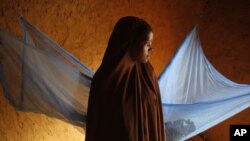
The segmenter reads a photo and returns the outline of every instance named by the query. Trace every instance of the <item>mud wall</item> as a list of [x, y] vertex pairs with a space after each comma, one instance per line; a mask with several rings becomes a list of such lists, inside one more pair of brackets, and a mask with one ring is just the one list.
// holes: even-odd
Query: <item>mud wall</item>
[[[22, 15], [68, 51], [78, 58], [82, 62], [95, 71], [99, 66], [106, 48], [108, 39], [115, 23], [120, 17], [128, 15], [138, 16], [146, 20], [152, 25], [155, 37], [153, 45], [154, 47], [154, 52], [151, 61], [158, 76], [163, 69], [172, 57], [185, 37], [196, 23], [199, 26], [200, 36], [204, 51], [207, 57], [217, 70], [230, 79], [236, 82], [243, 83], [250, 83], [250, 25], [250, 8], [249, 10], [250, 1], [246, 0], [219, 0], [152, 0], [121, 0], [117, 1], [89, 0], [66, 0], [62, 1], [54, 0], [0, 0], [0, 27], [5, 29], [20, 37], [21, 33], [21, 27], [18, 20], [18, 15]], [[0, 97], [0, 141], [52, 141], [56, 140], [69, 141], [83, 140], [84, 135], [67, 123], [38, 114], [18, 112], [14, 110], [3, 96], [1, 90]], [[250, 108], [214, 127], [203, 133], [207, 139], [213, 141], [219, 138], [222, 140], [229, 140], [229, 124], [238, 123], [250, 124]], [[191, 140], [201, 140], [199, 135]]]

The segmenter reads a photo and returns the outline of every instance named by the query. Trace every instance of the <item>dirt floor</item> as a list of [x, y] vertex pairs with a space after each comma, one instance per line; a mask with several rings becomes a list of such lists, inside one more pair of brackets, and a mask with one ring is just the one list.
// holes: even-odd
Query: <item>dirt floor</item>
[[[38, 27], [50, 37], [94, 71], [99, 67], [111, 32], [115, 23], [120, 17], [128, 15], [138, 16], [146, 20], [152, 25], [155, 37], [153, 45], [154, 47], [154, 52], [151, 61], [158, 76], [172, 57], [182, 42], [185, 37], [195, 25], [198, 25], [202, 45], [206, 56], [219, 72], [231, 80], [240, 83], [250, 83], [250, 17], [249, 0], [184, 0], [119, 0], [115, 1], [91, 0], [66, 0], [62, 1], [54, 0], [0, 0], [0, 28], [7, 30], [20, 37], [21, 33], [21, 27], [17, 17], [22, 14], [26, 19]], [[39, 114], [18, 112], [12, 107], [4, 97], [1, 89], [0, 98], [0, 141], [75, 141], [84, 140], [84, 135], [72, 126], [62, 121]], [[209, 141], [224, 140], [229, 140], [229, 124], [250, 124], [250, 109], [248, 109], [201, 134]], [[200, 136], [196, 136], [195, 138], [189, 139], [195, 141], [202, 140]]]

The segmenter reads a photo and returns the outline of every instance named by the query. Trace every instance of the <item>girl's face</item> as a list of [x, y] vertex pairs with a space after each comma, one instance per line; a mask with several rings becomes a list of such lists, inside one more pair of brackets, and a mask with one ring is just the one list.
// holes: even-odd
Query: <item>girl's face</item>
[[150, 32], [148, 35], [148, 39], [147, 41], [143, 41], [141, 44], [141, 46], [137, 55], [138, 55], [137, 61], [142, 62], [140, 63], [145, 63], [149, 61], [147, 60], [149, 60], [152, 53], [152, 46], [153, 36], [153, 32]]

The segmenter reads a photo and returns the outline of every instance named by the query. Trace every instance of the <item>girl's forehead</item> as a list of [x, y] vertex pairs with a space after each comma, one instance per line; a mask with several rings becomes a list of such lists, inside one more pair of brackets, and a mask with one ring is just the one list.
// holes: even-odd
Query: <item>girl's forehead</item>
[[151, 31], [148, 35], [148, 40], [145, 42], [151, 42], [153, 39], [153, 32]]
[[151, 31], [148, 36], [149, 36], [149, 40], [152, 40], [153, 38], [153, 32]]

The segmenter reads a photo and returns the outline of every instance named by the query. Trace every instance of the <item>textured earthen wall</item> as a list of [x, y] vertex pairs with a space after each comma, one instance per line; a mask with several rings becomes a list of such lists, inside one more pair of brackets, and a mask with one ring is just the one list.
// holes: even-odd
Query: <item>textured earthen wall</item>
[[[24, 15], [26, 19], [38, 27], [68, 51], [78, 58], [85, 64], [95, 71], [99, 66], [105, 50], [108, 40], [110, 34], [116, 21], [122, 16], [131, 15], [138, 16], [145, 19], [152, 25], [155, 35], [154, 44], [154, 53], [151, 60], [157, 74], [159, 74], [170, 60], [185, 37], [195, 24], [199, 23], [200, 36], [204, 51], [207, 57], [216, 69], [231, 80], [242, 83], [250, 83], [250, 39], [250, 11], [249, 7], [250, 3], [248, 0], [184, 0], [120, 0], [114, 1], [92, 0], [66, 0], [62, 1], [56, 0], [0, 0], [0, 27], [6, 29], [19, 37], [21, 33], [21, 28], [18, 19], [18, 14]], [[14, 110], [3, 96], [1, 90], [0, 97], [0, 141], [53, 141], [57, 140], [68, 141], [76, 141], [83, 140], [84, 136], [76, 129], [67, 123], [38, 114], [18, 112]], [[246, 123], [250, 124], [250, 111], [249, 109], [203, 133], [209, 140], [214, 141], [220, 138], [220, 140], [228, 140], [229, 124], [236, 123]], [[199, 140], [198, 136], [192, 140]]]

